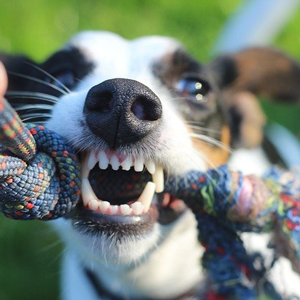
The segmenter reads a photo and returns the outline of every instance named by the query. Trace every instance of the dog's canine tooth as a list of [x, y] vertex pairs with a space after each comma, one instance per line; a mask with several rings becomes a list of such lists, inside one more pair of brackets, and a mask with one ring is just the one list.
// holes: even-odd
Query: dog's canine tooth
[[110, 207], [110, 203], [107, 201], [100, 201], [100, 209], [102, 212], [106, 212], [106, 210]]
[[121, 214], [126, 215], [127, 215], [131, 214], [132, 210], [129, 206], [130, 205], [124, 204], [120, 206]]
[[94, 199], [92, 200], [88, 203], [88, 205], [89, 209], [93, 210], [97, 210], [99, 206], [99, 201], [98, 201]]
[[138, 202], [135, 202], [129, 206], [132, 208], [132, 209], [135, 215], [138, 215], [142, 214], [142, 213], [144, 209], [144, 207], [142, 203], [137, 201]]
[[150, 181], [150, 182], [147, 183], [142, 193], [138, 199], [137, 201], [141, 203], [144, 207], [144, 211], [145, 213], [148, 212], [150, 206], [155, 192], [156, 186], [156, 184]]
[[111, 165], [113, 170], [118, 170], [120, 165], [119, 161], [116, 155], [113, 155], [111, 158], [110, 163]]
[[88, 157], [87, 166], [89, 170], [92, 170], [96, 164], [98, 160], [97, 161], [96, 154], [92, 151], [91, 151]]
[[121, 164], [122, 169], [127, 171], [131, 168], [132, 164], [132, 159], [130, 155], [129, 154]]
[[138, 157], [135, 159], [134, 166], [134, 170], [137, 172], [142, 172], [144, 167], [144, 161], [142, 157]]
[[99, 154], [98, 159], [99, 157], [99, 168], [104, 170], [108, 168], [109, 162], [108, 158], [105, 152], [104, 151], [100, 151]]
[[82, 199], [85, 206], [87, 206], [91, 200], [97, 200], [97, 197], [94, 192], [92, 188], [88, 179], [87, 178], [83, 178], [82, 181], [82, 185], [81, 189], [82, 193]]
[[150, 174], [154, 174], [156, 169], [155, 166], [154, 162], [150, 160], [146, 162], [145, 165], [147, 169]]
[[163, 168], [160, 166], [156, 166], [156, 169], [153, 175], [152, 174], [152, 179], [153, 181], [156, 185], [156, 192], [159, 193], [163, 192], [164, 188], [164, 177]]

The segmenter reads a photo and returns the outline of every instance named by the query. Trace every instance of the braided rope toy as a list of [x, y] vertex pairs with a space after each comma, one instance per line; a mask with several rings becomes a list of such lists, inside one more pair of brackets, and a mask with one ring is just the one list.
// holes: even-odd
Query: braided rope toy
[[36, 219], [43, 219], [47, 220], [57, 218], [64, 215], [72, 210], [76, 205], [80, 198], [80, 166], [79, 161], [73, 149], [58, 135], [48, 130], [42, 126], [36, 126], [32, 124], [25, 127], [22, 123], [17, 114], [5, 100], [0, 103], [0, 142], [5, 148], [0, 148], [0, 211], [9, 218], [21, 220]]
[[[202, 263], [208, 273], [208, 287], [203, 298], [208, 299], [257, 299], [256, 282], [266, 274], [254, 267], [256, 258], [247, 253], [239, 236], [240, 232], [273, 232], [279, 242], [277, 251], [290, 259], [296, 272], [300, 273], [300, 182], [289, 173], [282, 173], [274, 169], [262, 180], [254, 176], [243, 177], [240, 172], [230, 172], [226, 165], [207, 172], [192, 171], [179, 178], [169, 178], [165, 185], [165, 191], [185, 201], [195, 214], [198, 226], [199, 240], [205, 248]], [[3, 147], [0, 150], [0, 211], [9, 218], [21, 220], [39, 219], [48, 220], [63, 216], [74, 208], [80, 199], [80, 163], [73, 149], [57, 134], [41, 126], [23, 124], [16, 113], [6, 101], [2, 100], [0, 104], [0, 142]], [[272, 299], [281, 299], [279, 295], [268, 286]]]

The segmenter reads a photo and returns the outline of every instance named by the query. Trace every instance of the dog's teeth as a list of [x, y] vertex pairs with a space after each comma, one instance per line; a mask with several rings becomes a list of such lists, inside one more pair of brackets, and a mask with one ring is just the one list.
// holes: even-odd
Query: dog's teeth
[[110, 163], [111, 165], [113, 170], [118, 170], [120, 165], [118, 158], [114, 155], [111, 157]]
[[106, 153], [104, 151], [100, 151], [99, 154], [99, 168], [104, 170], [107, 169], [107, 168], [109, 164], [109, 163]]
[[132, 161], [131, 156], [128, 155], [125, 159], [121, 164], [122, 169], [127, 171], [131, 168], [132, 164]]
[[83, 178], [82, 181], [82, 185], [81, 189], [82, 195], [82, 199], [85, 206], [87, 206], [91, 200], [96, 200], [97, 198], [97, 197], [94, 192], [92, 188], [88, 179], [87, 178]]
[[89, 155], [88, 159], [87, 164], [88, 169], [91, 170], [93, 169], [97, 162], [97, 160], [94, 152], [91, 152]]
[[164, 177], [163, 168], [160, 166], [156, 166], [156, 170], [152, 176], [153, 181], [156, 185], [156, 192], [159, 193], [163, 192], [164, 188]]
[[153, 161], [147, 161], [145, 164], [147, 169], [150, 174], [154, 174], [155, 172], [155, 165]]
[[110, 205], [111, 204], [107, 201], [101, 201], [100, 204], [100, 210], [103, 212], [105, 212], [108, 208]]
[[156, 186], [155, 183], [151, 182], [148, 182], [145, 187], [142, 193], [138, 199], [137, 201], [141, 203], [144, 207], [144, 212], [146, 212], [148, 211], [152, 201], [155, 191]]
[[92, 200], [88, 203], [88, 205], [89, 209], [93, 210], [97, 210], [99, 206], [99, 201], [98, 201], [94, 199]]
[[137, 172], [139, 172], [143, 171], [144, 165], [144, 163], [143, 158], [139, 157], [138, 156], [135, 160], [134, 166], [134, 170]]
[[127, 215], [131, 214], [132, 210], [129, 206], [130, 205], [125, 204], [120, 206], [121, 214], [126, 215]]
[[114, 205], [110, 206], [110, 213], [113, 215], [119, 214], [119, 208], [121, 208], [117, 205]]
[[134, 202], [134, 203], [130, 205], [135, 215], [138, 215], [142, 214], [142, 213], [144, 209], [144, 207], [142, 203], [140, 202]]

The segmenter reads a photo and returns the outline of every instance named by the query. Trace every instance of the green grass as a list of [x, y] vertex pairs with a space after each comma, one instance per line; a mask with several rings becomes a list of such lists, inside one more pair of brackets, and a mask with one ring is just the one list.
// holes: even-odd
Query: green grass
[[[73, 0], [33, 0], [27, 1], [17, 0], [1, 1], [0, 8], [0, 49], [12, 53], [24, 53], [39, 61], [44, 59], [55, 50], [66, 42], [70, 36], [81, 30], [92, 29], [98, 29], [114, 31], [127, 38], [131, 39], [140, 36], [154, 34], [173, 36], [180, 40], [195, 57], [204, 62], [209, 60], [212, 48], [224, 23], [237, 7], [239, 0], [197, 0], [193, 1], [173, 0], [117, 0], [111, 1]], [[42, 222], [18, 222], [7, 220], [0, 216], [0, 300], [31, 299], [53, 300], [58, 298], [59, 259], [61, 250], [60, 246], [56, 244], [57, 237], [49, 231], [49, 227]], [[296, 58], [300, 58], [299, 40], [300, 12], [297, 11], [289, 24], [275, 41], [275, 45], [285, 50]], [[296, 133], [299, 133], [300, 123], [300, 107], [288, 109], [282, 114], [282, 108], [279, 106], [274, 108], [267, 107], [270, 118], [286, 125]]]

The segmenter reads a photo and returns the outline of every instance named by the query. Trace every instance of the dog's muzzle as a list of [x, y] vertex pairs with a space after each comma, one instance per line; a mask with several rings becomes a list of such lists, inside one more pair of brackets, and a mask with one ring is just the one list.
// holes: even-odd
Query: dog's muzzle
[[159, 99], [149, 88], [137, 81], [117, 78], [105, 81], [91, 88], [88, 93], [85, 101], [84, 112], [87, 126], [94, 135], [106, 143], [106, 147], [84, 151], [81, 156], [82, 168], [82, 205], [78, 206], [72, 217], [76, 228], [86, 233], [115, 233], [121, 236], [125, 234], [140, 235], [152, 230], [156, 221], [166, 224], [178, 217], [184, 211], [176, 205], [176, 199], [164, 194], [164, 169], [160, 162], [156, 160], [155, 153], [146, 155], [136, 150], [151, 146], [156, 149], [155, 141], [159, 139], [162, 122], [162, 105]]
[[88, 126], [92, 132], [106, 142], [110, 149], [115, 149], [120, 146], [133, 144], [139, 141], [146, 136], [157, 129], [160, 123], [162, 115], [162, 106], [158, 97], [147, 87], [141, 83], [133, 80], [117, 78], [105, 81], [91, 88], [87, 95], [84, 108], [84, 112]]

